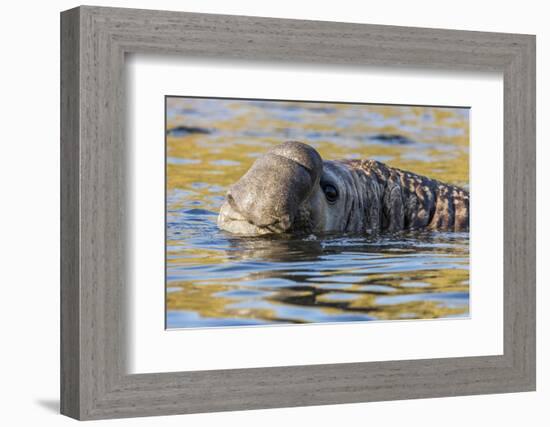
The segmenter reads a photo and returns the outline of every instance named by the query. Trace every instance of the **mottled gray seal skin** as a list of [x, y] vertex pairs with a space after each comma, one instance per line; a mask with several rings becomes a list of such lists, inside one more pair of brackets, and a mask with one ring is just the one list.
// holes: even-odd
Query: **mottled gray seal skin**
[[301, 142], [289, 141], [275, 147], [257, 160], [243, 177], [229, 189], [218, 217], [218, 224], [221, 229], [240, 235], [256, 235], [290, 233], [317, 233], [332, 232], [372, 234], [412, 230], [469, 231], [469, 193], [463, 189], [416, 174], [391, 167], [373, 160], [324, 161], [314, 148]]

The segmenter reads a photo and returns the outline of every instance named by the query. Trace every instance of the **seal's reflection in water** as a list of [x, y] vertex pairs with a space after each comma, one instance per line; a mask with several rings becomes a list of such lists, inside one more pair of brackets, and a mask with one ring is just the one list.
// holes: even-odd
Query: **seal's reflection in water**
[[[466, 282], [467, 278], [458, 273], [450, 262], [446, 274], [451, 280], [443, 287], [441, 264], [444, 258], [453, 256], [455, 249], [445, 245], [446, 240], [461, 241], [460, 237], [450, 233], [444, 236], [433, 233], [400, 233], [391, 235], [373, 237], [328, 235], [320, 237], [311, 236], [300, 239], [288, 237], [265, 239], [231, 240], [235, 250], [230, 257], [234, 260], [260, 260], [282, 268], [266, 270], [255, 275], [254, 280], [287, 280], [292, 281], [269, 299], [285, 306], [293, 307], [296, 314], [299, 310], [314, 309], [322, 311], [319, 321], [346, 321], [397, 318], [423, 318], [442, 317], [446, 314], [456, 314], [459, 307], [467, 301], [468, 296]], [[430, 270], [430, 263], [426, 263], [425, 268], [415, 273], [409, 270], [418, 254], [418, 246], [424, 246], [425, 253], [431, 253], [431, 262], [439, 267]], [[392, 264], [393, 273], [387, 274], [388, 263]], [[447, 310], [440, 305], [444, 300], [447, 304]], [[440, 291], [427, 297], [426, 292]], [[316, 265], [323, 265], [321, 269], [310, 268]], [[292, 319], [296, 322], [304, 322], [299, 319]]]
[[[194, 217], [194, 221], [178, 221], [179, 225], [187, 223], [191, 233], [185, 241], [194, 248], [192, 259], [203, 258], [203, 263], [169, 269], [167, 298], [171, 309], [168, 313], [170, 322], [184, 324], [188, 327], [224, 326], [382, 320], [395, 319], [455, 317], [468, 314], [468, 233], [404, 233], [371, 237], [345, 235], [256, 237], [250, 238], [233, 236], [218, 230], [214, 222], [216, 216], [194, 209], [185, 215]], [[180, 254], [190, 251], [190, 247], [172, 248], [170, 255], [174, 261]], [[209, 250], [205, 252], [205, 241], [208, 241]]]

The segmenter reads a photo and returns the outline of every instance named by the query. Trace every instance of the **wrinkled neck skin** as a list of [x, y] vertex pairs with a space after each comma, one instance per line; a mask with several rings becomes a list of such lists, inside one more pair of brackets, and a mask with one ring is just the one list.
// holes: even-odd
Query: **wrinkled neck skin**
[[458, 187], [440, 182], [420, 175], [394, 168], [373, 160], [353, 160], [349, 161], [324, 161], [324, 169], [328, 177], [338, 182], [343, 197], [337, 201], [338, 206], [326, 206], [326, 217], [321, 223], [320, 229], [350, 233], [364, 233], [371, 234], [409, 230], [469, 231], [469, 193]]
[[460, 188], [405, 171], [389, 167], [374, 160], [323, 161], [313, 147], [297, 142], [288, 142], [277, 147], [258, 160], [242, 179], [231, 187], [218, 217], [218, 225], [225, 230], [240, 235], [346, 233], [373, 234], [411, 230], [467, 231], [469, 220], [469, 193]]

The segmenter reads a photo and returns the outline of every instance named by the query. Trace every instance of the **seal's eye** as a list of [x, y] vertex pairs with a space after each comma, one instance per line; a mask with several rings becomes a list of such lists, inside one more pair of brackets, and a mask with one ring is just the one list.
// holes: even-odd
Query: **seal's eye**
[[335, 203], [338, 198], [338, 192], [336, 188], [336, 187], [331, 184], [325, 184], [321, 186], [323, 187], [322, 188], [326, 198], [329, 203]]

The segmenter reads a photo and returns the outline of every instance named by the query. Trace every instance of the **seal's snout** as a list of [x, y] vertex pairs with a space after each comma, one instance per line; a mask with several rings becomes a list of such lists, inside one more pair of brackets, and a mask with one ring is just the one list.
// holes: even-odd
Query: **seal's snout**
[[322, 159], [315, 149], [305, 144], [297, 142], [287, 142], [274, 148], [255, 162], [247, 173], [236, 183], [229, 190], [226, 196], [226, 201], [222, 207], [218, 222], [221, 228], [233, 232], [243, 229], [242, 234], [248, 234], [282, 233], [291, 230], [301, 204], [310, 194], [313, 188], [319, 181], [322, 170]]
[[295, 141], [289, 141], [275, 147], [267, 153], [270, 154], [283, 157], [293, 161], [305, 168], [309, 172], [314, 175], [313, 180], [318, 179], [322, 171], [322, 159], [318, 152], [312, 147], [303, 143]]

